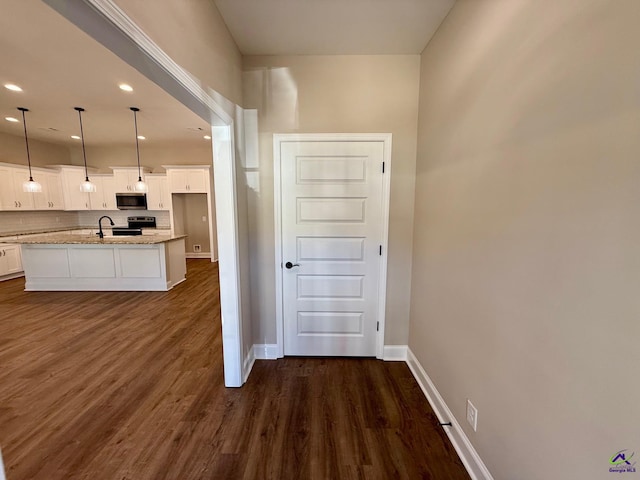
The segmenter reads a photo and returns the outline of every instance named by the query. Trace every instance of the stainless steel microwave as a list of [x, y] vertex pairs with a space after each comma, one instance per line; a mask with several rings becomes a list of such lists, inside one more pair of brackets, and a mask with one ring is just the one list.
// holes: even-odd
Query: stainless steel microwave
[[146, 193], [116, 193], [116, 204], [118, 209], [123, 210], [147, 210], [147, 202]]

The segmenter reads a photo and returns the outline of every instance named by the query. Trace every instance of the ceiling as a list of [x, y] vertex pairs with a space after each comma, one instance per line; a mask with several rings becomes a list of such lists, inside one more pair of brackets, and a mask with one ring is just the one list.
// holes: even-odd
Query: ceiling
[[[78, 113], [72, 108], [78, 106], [85, 108], [83, 117], [86, 145], [134, 145], [133, 113], [128, 108], [132, 106], [139, 106], [138, 121], [139, 134], [146, 137], [145, 143], [204, 142], [203, 135], [209, 133], [211, 127], [207, 123], [137, 71], [42, 2], [38, 1], [4, 1], [0, 18], [0, 125], [0, 132], [23, 136], [23, 123], [10, 123], [4, 118], [10, 116], [21, 119], [17, 106], [31, 109], [27, 114], [28, 137], [59, 144], [78, 144], [70, 136], [79, 134]], [[12, 92], [2, 86], [7, 83], [18, 84], [24, 92]], [[119, 83], [127, 83], [135, 89], [128, 94], [118, 88]]]
[[[86, 145], [133, 145], [133, 115], [128, 107], [135, 106], [141, 109], [138, 115], [139, 134], [145, 135], [147, 144], [206, 141], [202, 137], [210, 131], [208, 123], [41, 1], [3, 1], [0, 25], [0, 132], [23, 136], [22, 124], [5, 121], [6, 116], [21, 118], [17, 107], [28, 107], [27, 120], [29, 137], [57, 144], [78, 144], [71, 136], [80, 134], [76, 105], [85, 108], [83, 116]], [[420, 54], [456, 0], [214, 0], [243, 54]], [[1, 87], [8, 82], [23, 87], [23, 92], [13, 92]], [[118, 89], [119, 83], [127, 83], [135, 89], [131, 94]]]
[[311, 55], [354, 54], [420, 54], [456, 0], [214, 0], [239, 48], [244, 55]]

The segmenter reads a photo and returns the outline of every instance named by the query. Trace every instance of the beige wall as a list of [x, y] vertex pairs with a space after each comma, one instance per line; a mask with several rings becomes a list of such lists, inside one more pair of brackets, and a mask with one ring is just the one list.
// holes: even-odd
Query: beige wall
[[[176, 144], [157, 146], [140, 144], [140, 161], [142, 166], [148, 167], [159, 173], [165, 172], [161, 165], [212, 165], [212, 149], [211, 142], [203, 141], [201, 145], [185, 144]], [[135, 146], [109, 146], [101, 147], [87, 147], [87, 162], [89, 166], [94, 167], [106, 172], [111, 172], [107, 167], [116, 166], [137, 166], [137, 159]], [[76, 147], [71, 150], [72, 157], [82, 165], [82, 149]]]
[[419, 70], [419, 55], [401, 56], [250, 56], [244, 58], [244, 98], [246, 107], [258, 109], [260, 136], [260, 164], [248, 166], [247, 171], [251, 193], [249, 201], [252, 266], [252, 315], [254, 319], [254, 342], [260, 344], [276, 343], [275, 308], [274, 214], [273, 207], [273, 133], [314, 133], [319, 132], [342, 133], [393, 133], [388, 282], [386, 344], [407, 344], [408, 314], [416, 141]]
[[[71, 160], [70, 153], [68, 147], [41, 141], [29, 138], [29, 147], [32, 166], [42, 166], [58, 164], [69, 164]], [[12, 163], [27, 166], [27, 161], [25, 141], [23, 136], [12, 135], [0, 132], [0, 162]]]
[[236, 104], [242, 104], [242, 89], [241, 85], [242, 65], [241, 55], [220, 14], [212, 0], [162, 0], [161, 5], [147, 0], [116, 0], [115, 2], [156, 43], [173, 59], [202, 83], [203, 87], [210, 87]]
[[[633, 0], [540, 1], [536, 0], [459, 0], [422, 56], [410, 337], [409, 344], [496, 479], [608, 479], [609, 458], [620, 449], [640, 452], [640, 390], [634, 374], [640, 361], [638, 287], [640, 280], [640, 71], [638, 59], [640, 2]], [[479, 410], [478, 433], [471, 431], [465, 420], [465, 399], [470, 398]]]

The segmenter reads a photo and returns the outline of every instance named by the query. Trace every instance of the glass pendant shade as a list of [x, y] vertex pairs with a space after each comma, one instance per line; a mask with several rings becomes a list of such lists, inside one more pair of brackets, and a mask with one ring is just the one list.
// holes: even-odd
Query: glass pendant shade
[[84, 109], [80, 107], [73, 107], [78, 112], [79, 120], [81, 134], [83, 157], [84, 161], [85, 175], [85, 180], [80, 185], [80, 191], [87, 193], [92, 193], [97, 191], [96, 185], [89, 180], [88, 173], [86, 157], [86, 151], [85, 147], [83, 126], [82, 117], [82, 113]]
[[89, 193], [93, 193], [97, 191], [96, 185], [90, 181], [88, 177], [86, 177], [85, 181], [83, 181], [80, 185], [80, 191], [82, 192]]
[[136, 192], [140, 192], [144, 193], [148, 192], [148, 188], [147, 184], [143, 181], [142, 182], [141, 177], [136, 183], [135, 182], [134, 189]]
[[29, 180], [24, 182], [23, 185], [23, 191], [26, 192], [37, 193], [42, 192], [42, 187], [40, 183], [35, 181], [34, 181], [32, 177], [31, 176]]
[[27, 131], [26, 122], [25, 112], [29, 111], [27, 108], [21, 107], [16, 108], [21, 112], [23, 120], [24, 131], [27, 156], [29, 172], [29, 180], [23, 183], [23, 191], [30, 193], [37, 193], [42, 192], [42, 185], [39, 183], [33, 180], [31, 168], [29, 147]]
[[136, 107], [130, 107], [130, 109], [134, 114], [134, 125], [136, 146], [137, 162], [139, 176], [138, 180], [134, 186], [134, 191], [144, 193], [148, 192], [148, 187], [146, 183], [142, 180], [141, 175], [140, 159], [139, 146], [139, 139], [137, 125], [137, 112], [141, 110]]

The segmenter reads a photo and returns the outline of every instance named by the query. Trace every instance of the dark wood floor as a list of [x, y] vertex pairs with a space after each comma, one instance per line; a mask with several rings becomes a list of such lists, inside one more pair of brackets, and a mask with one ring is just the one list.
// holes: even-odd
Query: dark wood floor
[[367, 359], [288, 359], [256, 362], [248, 383], [242, 389], [224, 389], [216, 264], [203, 260], [188, 261], [188, 280], [167, 293], [115, 292], [111, 293], [23, 292], [23, 278], [0, 283], [0, 441], [8, 480], [54, 479], [128, 480], [155, 479], [411, 479], [469, 479], [406, 365]]

